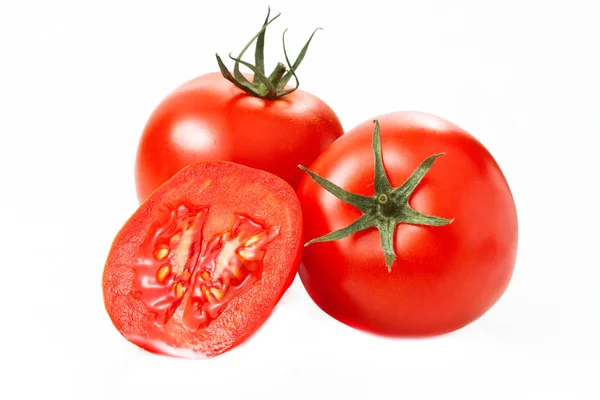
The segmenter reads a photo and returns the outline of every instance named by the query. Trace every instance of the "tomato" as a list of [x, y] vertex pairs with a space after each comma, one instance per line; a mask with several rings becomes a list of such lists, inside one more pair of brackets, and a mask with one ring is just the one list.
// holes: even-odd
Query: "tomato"
[[[243, 74], [238, 71], [245, 48], [236, 60], [233, 76], [226, 68], [221, 59], [217, 56], [221, 73], [208, 73], [186, 82], [167, 96], [152, 113], [144, 128], [138, 147], [135, 168], [135, 176], [138, 199], [142, 201], [155, 189], [186, 165], [199, 161], [220, 160], [230, 161], [270, 172], [282, 178], [295, 188], [299, 182], [303, 173], [297, 168], [297, 164], [309, 164], [330, 144], [344, 132], [341, 123], [332, 109], [322, 100], [310, 93], [286, 86], [287, 81], [293, 76], [307, 49], [309, 40], [293, 65], [288, 62], [289, 70], [280, 62], [268, 78], [264, 73], [263, 45], [266, 26], [276, 17], [269, 21], [267, 17], [257, 40], [256, 66], [243, 62], [255, 73]], [[266, 84], [272, 85], [272, 91], [267, 90]]]
[[294, 190], [284, 181], [269, 173], [229, 162], [194, 163], [180, 171], [152, 194], [124, 225], [114, 240], [104, 268], [103, 291], [106, 309], [114, 325], [126, 339], [151, 352], [189, 358], [211, 357], [229, 350], [246, 340], [266, 321], [295, 276], [301, 253], [302, 227], [301, 210]]
[[313, 239], [305, 249], [299, 275], [309, 295], [321, 309], [336, 319], [354, 328], [386, 336], [431, 336], [454, 331], [477, 319], [493, 306], [503, 294], [511, 279], [516, 259], [518, 228], [515, 204], [505, 177], [493, 157], [479, 141], [459, 127], [436, 116], [417, 112], [397, 112], [376, 117], [379, 127], [370, 120], [358, 125], [335, 142], [314, 162], [297, 190], [303, 211], [306, 238]]

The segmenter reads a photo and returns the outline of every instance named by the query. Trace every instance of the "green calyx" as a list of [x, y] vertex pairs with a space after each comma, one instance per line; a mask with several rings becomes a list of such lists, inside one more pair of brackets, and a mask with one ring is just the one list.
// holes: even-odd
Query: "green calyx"
[[[267, 100], [274, 100], [291, 93], [299, 87], [299, 82], [296, 71], [303, 60], [312, 39], [318, 28], [313, 32], [301, 51], [293, 64], [290, 61], [287, 54], [285, 43], [285, 30], [282, 37], [284, 54], [287, 66], [280, 62], [269, 76], [265, 75], [264, 52], [265, 35], [267, 26], [280, 16], [280, 13], [270, 20], [270, 7], [267, 16], [263, 24], [261, 29], [242, 50], [237, 57], [233, 57], [230, 52], [229, 57], [235, 61], [233, 74], [229, 71], [218, 54], [215, 55], [221, 72], [224, 77], [236, 86], [250, 95]], [[241, 59], [244, 54], [256, 40], [255, 53], [255, 63], [251, 64]], [[251, 83], [240, 71], [240, 64], [246, 66], [255, 74]], [[296, 83], [294, 87], [289, 89], [284, 89], [287, 84], [293, 76]]]
[[373, 134], [372, 143], [374, 158], [374, 184], [375, 194], [371, 197], [350, 193], [331, 182], [321, 177], [303, 166], [298, 166], [303, 170], [319, 185], [341, 200], [359, 209], [364, 215], [348, 226], [311, 240], [304, 245], [306, 246], [319, 242], [338, 240], [360, 231], [376, 226], [379, 230], [382, 249], [384, 254], [387, 267], [389, 272], [396, 258], [393, 241], [396, 225], [401, 223], [418, 225], [439, 226], [450, 224], [454, 220], [424, 214], [412, 208], [409, 204], [410, 196], [433, 165], [436, 159], [446, 153], [433, 154], [423, 161], [403, 184], [396, 188], [392, 188], [383, 165], [379, 127], [379, 122], [375, 120], [375, 126]]

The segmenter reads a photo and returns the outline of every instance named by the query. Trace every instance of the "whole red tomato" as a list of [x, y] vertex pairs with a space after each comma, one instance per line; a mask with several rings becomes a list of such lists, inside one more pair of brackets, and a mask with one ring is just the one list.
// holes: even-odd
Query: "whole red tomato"
[[[269, 20], [268, 15], [261, 30], [236, 59], [233, 76], [228, 70], [217, 55], [221, 73], [208, 73], [185, 83], [165, 98], [152, 113], [144, 129], [137, 152], [135, 171], [138, 198], [141, 202], [154, 190], [185, 166], [198, 161], [221, 160], [229, 161], [268, 171], [282, 178], [295, 188], [302, 177], [302, 172], [297, 168], [298, 164], [309, 164], [330, 144], [344, 132], [337, 116], [327, 104], [312, 94], [286, 85], [303, 59], [309, 44], [310, 38], [293, 65], [288, 60], [288, 70], [281, 62], [268, 77], [264, 74], [263, 46], [266, 26], [276, 18]], [[240, 59], [253, 40], [257, 40], [255, 66], [244, 62]], [[254, 72], [253, 78], [238, 71], [241, 62]]]
[[299, 273], [306, 290], [319, 307], [339, 321], [356, 328], [378, 334], [396, 336], [417, 336], [441, 334], [461, 328], [484, 314], [503, 294], [512, 276], [517, 250], [517, 216], [514, 201], [506, 179], [492, 156], [480, 142], [459, 127], [436, 116], [415, 112], [398, 112], [377, 117], [380, 129], [370, 120], [356, 127], [337, 140], [313, 163], [297, 190], [303, 211], [306, 239], [313, 239], [305, 249]]

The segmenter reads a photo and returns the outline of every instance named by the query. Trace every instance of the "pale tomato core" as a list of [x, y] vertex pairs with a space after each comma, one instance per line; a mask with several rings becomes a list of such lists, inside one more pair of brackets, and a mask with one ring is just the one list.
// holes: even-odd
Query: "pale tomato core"
[[214, 234], [209, 238], [204, 238], [204, 225], [209, 217], [209, 206], [192, 207], [182, 204], [176, 207], [165, 209], [165, 222], [153, 229], [142, 246], [137, 264], [134, 268], [136, 278], [133, 287], [133, 295], [144, 303], [159, 327], [168, 324], [175, 312], [180, 309], [182, 325], [193, 332], [205, 327], [220, 315], [230, 301], [241, 293], [249, 286], [261, 278], [265, 248], [279, 233], [279, 227], [267, 227], [245, 215], [236, 214], [233, 226], [228, 230]]

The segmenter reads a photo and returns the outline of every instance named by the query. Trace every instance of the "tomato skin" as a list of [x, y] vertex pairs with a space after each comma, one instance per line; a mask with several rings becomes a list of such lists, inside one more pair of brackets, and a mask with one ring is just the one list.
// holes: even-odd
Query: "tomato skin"
[[[266, 321], [281, 298], [294, 280], [302, 251], [302, 222], [300, 206], [294, 191], [286, 182], [269, 173], [228, 162], [195, 163], [185, 168], [160, 187], [140, 206], [115, 237], [105, 265], [102, 283], [105, 307], [113, 323], [120, 333], [130, 341], [151, 352], [186, 358], [201, 358], [212, 357], [230, 350], [245, 341]], [[181, 203], [208, 209], [208, 217], [203, 228], [202, 248], [206, 250], [208, 241], [216, 235], [228, 231], [237, 212], [248, 215], [267, 226], [277, 226], [278, 234], [265, 251], [261, 277], [228, 302], [224, 310], [207, 326], [196, 331], [186, 329], [182, 305], [166, 324], [158, 324], [149, 307], [134, 293], [139, 284], [136, 272], [149, 238], [153, 237], [158, 221], [164, 219], [163, 210]], [[148, 250], [144, 256], [152, 256]]]
[[[393, 187], [401, 186], [418, 164], [432, 154], [445, 152], [427, 174], [416, 189], [409, 202], [413, 208], [424, 213], [454, 219], [450, 225], [437, 227], [400, 224], [396, 227], [394, 247], [397, 256], [390, 273], [386, 267], [377, 228], [370, 228], [340, 240], [312, 244], [305, 248], [299, 274], [308, 294], [323, 311], [351, 327], [386, 336], [426, 336], [447, 333], [463, 327], [481, 316], [497, 302], [510, 282], [516, 259], [518, 228], [516, 209], [511, 192], [504, 176], [496, 162], [484, 146], [468, 133], [455, 125], [436, 116], [417, 112], [397, 112], [376, 117], [380, 124], [384, 166]], [[373, 119], [357, 126], [335, 142], [311, 165], [310, 170], [350, 192], [370, 196], [374, 194], [372, 137]], [[361, 216], [361, 211], [337, 199], [305, 175], [297, 191], [302, 207], [307, 241], [349, 225]]]
[[331, 108], [317, 97], [299, 89], [275, 101], [270, 101], [247, 95], [216, 72], [203, 75], [185, 83], [165, 98], [152, 113], [144, 129], [137, 152], [135, 172], [138, 198], [140, 203], [154, 190], [182, 168], [194, 162], [216, 160], [230, 161], [270, 172], [282, 178], [295, 188], [302, 177], [302, 172], [297, 167], [298, 163], [308, 165], [330, 144], [344, 132], [341, 123]]

